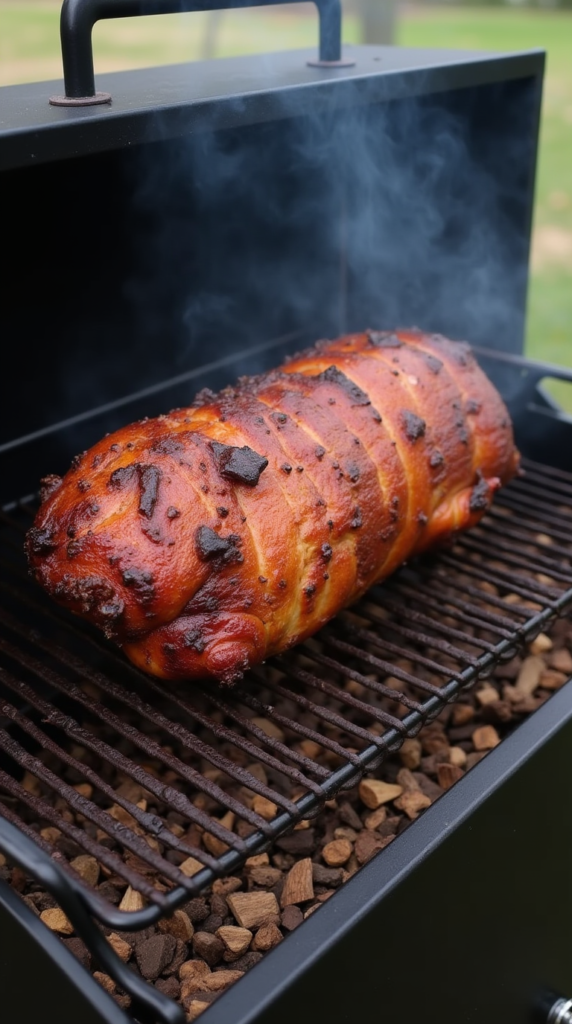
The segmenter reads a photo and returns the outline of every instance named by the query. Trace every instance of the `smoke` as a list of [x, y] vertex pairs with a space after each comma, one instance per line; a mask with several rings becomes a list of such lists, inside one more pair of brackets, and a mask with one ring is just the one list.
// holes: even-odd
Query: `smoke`
[[124, 288], [139, 314], [139, 334], [155, 347], [157, 336], [177, 337], [168, 357], [178, 369], [204, 359], [207, 351], [226, 354], [296, 330], [306, 340], [372, 326], [381, 328], [413, 324], [485, 345], [516, 350], [522, 342], [532, 155], [530, 123], [532, 96], [519, 81], [411, 99], [375, 103], [358, 83], [322, 96], [318, 105], [283, 92], [277, 119], [245, 125], [246, 101], [237, 101], [231, 116], [239, 125], [216, 131], [203, 130], [184, 139], [147, 146], [132, 168], [135, 218], [140, 230], [135, 264]]

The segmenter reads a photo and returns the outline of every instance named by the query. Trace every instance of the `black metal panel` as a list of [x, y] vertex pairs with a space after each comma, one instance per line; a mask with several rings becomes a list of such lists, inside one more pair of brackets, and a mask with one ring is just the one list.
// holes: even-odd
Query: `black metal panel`
[[531, 717], [308, 920], [203, 1015], [204, 1024], [314, 1024], [317, 1019], [350, 1024], [373, 1015], [387, 1021], [417, 1024], [420, 1020], [444, 1024], [529, 1024], [545, 990], [570, 995], [572, 988], [569, 923], [572, 912], [572, 818], [564, 809], [570, 805], [569, 779], [572, 742], [572, 681]]
[[307, 65], [316, 56], [313, 50], [292, 51], [101, 75], [97, 86], [114, 96], [112, 106], [65, 108], [49, 106], [50, 95], [64, 91], [58, 81], [0, 88], [0, 170], [66, 159], [148, 142], [186, 136], [192, 132], [237, 127], [294, 116], [311, 108], [317, 111], [331, 109], [333, 101], [339, 107], [416, 96], [521, 78], [542, 76], [545, 56], [541, 51], [507, 54], [431, 49], [363, 46], [347, 48], [355, 67], [320, 69]]
[[0, 984], [2, 1020], [9, 1024], [36, 1024], [56, 1020], [60, 1024], [128, 1024], [127, 1016], [103, 989], [98, 985], [60, 941], [32, 912], [5, 882], [0, 882]]

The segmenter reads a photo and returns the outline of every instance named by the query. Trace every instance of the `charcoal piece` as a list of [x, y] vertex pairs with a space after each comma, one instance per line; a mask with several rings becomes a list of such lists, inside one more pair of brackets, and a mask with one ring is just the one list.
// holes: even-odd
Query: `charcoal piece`
[[[252, 967], [256, 965], [262, 958], [263, 954], [255, 951], [249, 951], [231, 964], [232, 969], [246, 972]], [[228, 969], [228, 965], [224, 966]]]
[[90, 969], [92, 959], [91, 954], [83, 941], [78, 937], [71, 937], [69, 938], [63, 938], [62, 941], [66, 947], [79, 961], [85, 968]]
[[199, 924], [208, 918], [210, 912], [207, 900], [203, 897], [197, 897], [192, 899], [186, 904], [182, 908], [188, 915], [192, 923], [195, 925]]
[[336, 868], [328, 867], [315, 862], [312, 866], [312, 875], [315, 885], [322, 886], [329, 888], [336, 888], [342, 883], [343, 873], [341, 868]]
[[[229, 914], [227, 901], [221, 894], [213, 893], [210, 900], [211, 914], [217, 915], [223, 918]], [[205, 928], [204, 930], [209, 930], [211, 929]]]
[[186, 942], [181, 939], [177, 939], [176, 944], [175, 951], [172, 959], [168, 966], [163, 971], [163, 976], [167, 977], [173, 975], [177, 975], [180, 967], [189, 958], [189, 948]]
[[111, 883], [107, 881], [103, 881], [97, 888], [98, 896], [116, 906], [120, 903], [122, 896], [121, 892]]
[[289, 932], [292, 931], [302, 923], [303, 919], [303, 914], [299, 907], [291, 905], [283, 909], [281, 916], [281, 924], [284, 929]]
[[201, 923], [201, 931], [206, 932], [213, 934], [223, 925], [224, 918], [221, 914], [212, 913]]
[[278, 848], [288, 853], [301, 857], [310, 856], [315, 850], [316, 846], [315, 833], [314, 829], [303, 829], [294, 832], [277, 840], [276, 844]]
[[136, 944], [136, 958], [139, 969], [144, 978], [153, 981], [157, 979], [161, 973], [171, 962], [176, 948], [176, 939], [167, 933], [156, 934], [152, 937]]
[[396, 834], [400, 823], [402, 819], [400, 816], [394, 816], [387, 819], [380, 824], [375, 831], [383, 837], [391, 836]]
[[362, 830], [363, 824], [355, 809], [348, 803], [346, 802], [341, 804], [338, 814], [341, 821], [344, 824], [358, 831]]
[[166, 978], [159, 978], [155, 983], [155, 987], [167, 997], [173, 1000], [178, 1000], [180, 993], [180, 982], [173, 976]]
[[211, 967], [215, 966], [222, 958], [225, 951], [225, 947], [223, 943], [216, 935], [204, 931], [200, 931], [195, 933], [192, 940], [192, 945], [195, 955], [202, 958]]

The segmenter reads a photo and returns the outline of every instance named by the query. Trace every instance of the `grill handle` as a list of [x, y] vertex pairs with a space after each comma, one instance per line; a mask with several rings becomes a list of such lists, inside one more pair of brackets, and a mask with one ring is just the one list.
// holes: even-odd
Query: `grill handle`
[[[88, 105], [110, 102], [111, 96], [106, 93], [97, 93], [95, 87], [92, 41], [92, 31], [96, 22], [102, 19], [185, 12], [203, 12], [216, 10], [266, 6], [292, 0], [64, 0], [61, 13], [60, 29], [65, 89], [65, 97], [52, 97], [49, 102], [55, 105]], [[341, 0], [313, 0], [317, 8], [319, 17], [319, 58], [311, 65], [320, 67], [347, 66], [354, 62], [341, 60]]]

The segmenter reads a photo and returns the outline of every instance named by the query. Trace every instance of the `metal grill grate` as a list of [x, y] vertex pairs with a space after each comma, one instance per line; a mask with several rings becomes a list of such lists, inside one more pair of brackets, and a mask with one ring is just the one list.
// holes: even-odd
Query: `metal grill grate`
[[[84, 851], [97, 858], [106, 876], [143, 894], [148, 907], [129, 917], [130, 927], [142, 927], [200, 890], [215, 877], [228, 873], [299, 821], [311, 817], [336, 792], [355, 783], [467, 687], [483, 677], [572, 602], [572, 475], [526, 462], [526, 474], [499, 495], [494, 508], [477, 528], [458, 538], [453, 547], [410, 564], [297, 649], [252, 672], [232, 692], [210, 685], [164, 684], [141, 675], [92, 630], [53, 605], [27, 577], [21, 540], [35, 510], [32, 500], [19, 501], [0, 514], [0, 814], [57, 861], [76, 887], [80, 884], [69, 862]], [[113, 927], [126, 927], [126, 915], [87, 888], [82, 895], [93, 915]]]

